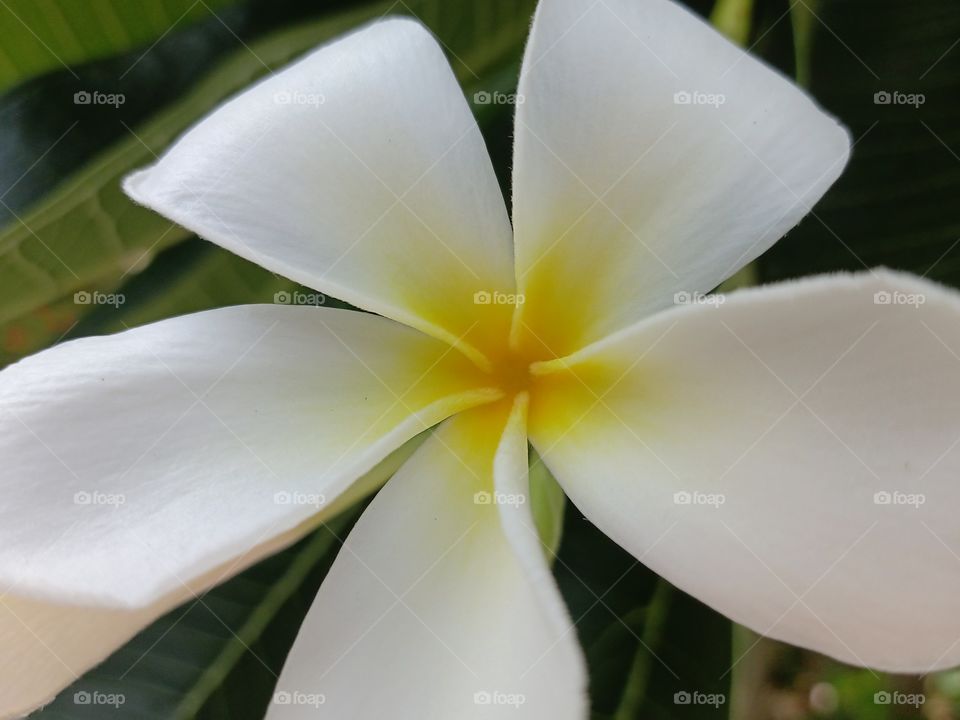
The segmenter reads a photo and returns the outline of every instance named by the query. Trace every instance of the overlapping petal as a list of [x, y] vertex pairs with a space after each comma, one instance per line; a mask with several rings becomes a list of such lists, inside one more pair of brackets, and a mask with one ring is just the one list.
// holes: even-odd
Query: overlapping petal
[[445, 720], [449, 718], [584, 718], [586, 713], [585, 672], [576, 637], [537, 540], [527, 499], [525, 405], [522, 398], [511, 411], [507, 402], [466, 412], [442, 425], [379, 493], [353, 530], [324, 583], [289, 656], [269, 715], [271, 719], [373, 717]]
[[520, 78], [513, 182], [518, 288], [527, 297], [518, 331], [525, 342], [546, 355], [562, 356], [672, 304], [676, 293], [706, 292], [767, 249], [803, 217], [843, 170], [850, 146], [846, 132], [788, 80], [738, 48], [684, 8], [667, 0], [542, 0], [537, 11]]
[[824, 277], [738, 293], [719, 306], [701, 305], [666, 312], [568, 359], [570, 369], [541, 377], [531, 411], [531, 440], [576, 506], [614, 540], [673, 583], [737, 621], [761, 633], [850, 662], [895, 671], [923, 672], [960, 663], [960, 623], [953, 600], [960, 592], [960, 536], [955, 519], [960, 486], [960, 301], [956, 293], [917, 278], [881, 271], [874, 274]]
[[497, 397], [467, 359], [450, 346], [385, 318], [346, 311], [284, 306], [238, 306], [172, 319], [111, 336], [75, 340], [29, 358], [0, 372], [0, 454], [5, 459], [0, 488], [0, 692], [0, 717], [34, 708], [162, 612], [289, 543], [382, 479], [391, 468], [383, 466], [357, 490], [351, 485], [411, 437], [453, 413]]
[[128, 178], [124, 187], [133, 198], [229, 250], [296, 281], [473, 350], [506, 332], [511, 309], [504, 304], [474, 304], [474, 292], [512, 292], [513, 282], [511, 231], [503, 200], [478, 127], [442, 51], [427, 30], [413, 21], [396, 19], [375, 23], [316, 51], [237, 96], [189, 131], [153, 166]]

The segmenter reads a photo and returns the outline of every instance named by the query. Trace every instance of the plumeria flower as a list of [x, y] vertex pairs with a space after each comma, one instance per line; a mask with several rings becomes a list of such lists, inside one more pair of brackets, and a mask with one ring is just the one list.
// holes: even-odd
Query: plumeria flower
[[[203, 237], [290, 279], [370, 312], [275, 304], [229, 307], [167, 320], [114, 335], [71, 341], [24, 360], [0, 373], [3, 472], [0, 512], [0, 715], [19, 715], [38, 707], [164, 612], [294, 541], [383, 484], [352, 531], [311, 607], [279, 680], [270, 718], [587, 718], [587, 672], [574, 627], [550, 572], [550, 550], [528, 483], [528, 440], [579, 511], [644, 564], [739, 624], [853, 664], [922, 673], [960, 662], [960, 559], [955, 510], [960, 492], [960, 301], [953, 291], [889, 270], [828, 276], [723, 295], [705, 295], [795, 225], [839, 175], [849, 155], [848, 133], [789, 81], [729, 43], [688, 11], [665, 0], [543, 0], [536, 13], [521, 72], [516, 111], [512, 227], [478, 128], [440, 48], [425, 29], [409, 19], [380, 21], [317, 51], [231, 100], [188, 132], [157, 163], [126, 180], [129, 195]], [[407, 442], [433, 427], [418, 448]]]

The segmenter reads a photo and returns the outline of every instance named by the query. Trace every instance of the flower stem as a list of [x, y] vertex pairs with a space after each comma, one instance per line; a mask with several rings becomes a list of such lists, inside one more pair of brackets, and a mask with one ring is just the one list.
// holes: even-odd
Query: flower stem
[[659, 579], [649, 602], [645, 609], [644, 626], [639, 646], [629, 673], [620, 702], [612, 720], [633, 720], [641, 716], [640, 712], [644, 703], [654, 654], [664, 632], [673, 587], [663, 579]]
[[711, 13], [710, 20], [715, 27], [732, 41], [743, 47], [749, 39], [752, 28], [752, 19], [754, 0], [717, 0]]

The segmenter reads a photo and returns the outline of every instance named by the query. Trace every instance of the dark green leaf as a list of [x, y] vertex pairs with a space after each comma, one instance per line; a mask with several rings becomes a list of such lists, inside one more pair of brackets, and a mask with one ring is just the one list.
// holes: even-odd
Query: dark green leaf
[[702, 704], [676, 704], [675, 693], [723, 694], [726, 702], [730, 680], [730, 621], [669, 585], [606, 537], [571, 506], [567, 511], [563, 539], [554, 571], [586, 655], [590, 676], [590, 693], [594, 720], [625, 720], [723, 717], [725, 710]]
[[860, 270], [879, 265], [892, 266], [955, 285], [960, 283], [960, 216], [956, 209], [960, 191], [960, 68], [960, 17], [954, 0], [820, 0], [814, 12], [807, 8], [796, 26], [804, 32], [798, 38], [799, 56], [809, 62], [810, 86], [815, 97], [849, 127], [856, 142], [850, 164], [841, 179], [807, 219], [760, 260], [761, 278], [766, 281], [840, 269]]
[[69, 0], [5, 0], [0, 6], [0, 37], [4, 38], [0, 51], [0, 92], [30, 77], [54, 69], [81, 64], [93, 59], [113, 55], [151, 42], [178, 26], [184, 27], [237, 0], [168, 0], [158, 3], [131, 3], [124, 0], [86, 0], [82, 3]]

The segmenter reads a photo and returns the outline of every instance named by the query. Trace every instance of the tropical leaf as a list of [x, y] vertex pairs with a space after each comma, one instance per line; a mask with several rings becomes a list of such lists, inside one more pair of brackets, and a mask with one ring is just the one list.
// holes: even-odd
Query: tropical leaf
[[960, 220], [955, 203], [960, 191], [960, 72], [960, 17], [952, 0], [916, 0], [907, 4], [893, 0], [825, 0], [801, 9], [794, 22], [801, 31], [797, 38], [798, 64], [815, 97], [848, 126], [856, 143], [847, 171], [808, 218], [760, 260], [761, 278], [765, 281], [839, 269], [859, 270], [880, 265], [892, 266], [955, 285], [960, 284]]
[[55, 69], [77, 65], [99, 58], [117, 54], [149, 43], [178, 27], [182, 28], [237, 0], [168, 0], [158, 3], [131, 3], [124, 0], [87, 0], [81, 3], [68, 0], [5, 0], [0, 6], [0, 34], [4, 41], [0, 48], [0, 92], [33, 76]]
[[589, 670], [593, 720], [717, 718], [717, 707], [702, 703], [684, 704], [682, 693], [722, 696], [725, 705], [730, 692], [731, 622], [673, 587], [616, 545], [571, 506], [567, 510], [563, 540], [553, 569], [586, 655]]

